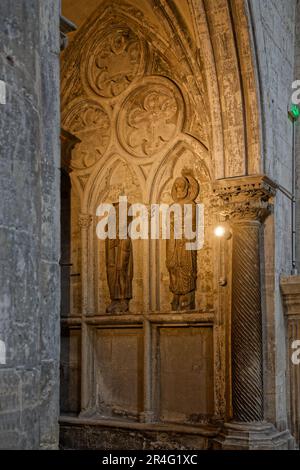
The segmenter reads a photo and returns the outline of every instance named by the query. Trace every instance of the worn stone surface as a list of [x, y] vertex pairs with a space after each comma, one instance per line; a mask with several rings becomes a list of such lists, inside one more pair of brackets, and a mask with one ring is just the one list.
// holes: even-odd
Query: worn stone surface
[[[198, 416], [195, 410], [186, 409], [182, 398], [189, 394], [181, 383], [191, 381], [191, 399], [201, 416], [227, 421], [236, 416], [232, 402], [247, 389], [246, 398], [239, 413], [240, 420], [268, 420], [281, 431], [287, 428], [285, 364], [285, 333], [279, 286], [279, 273], [288, 271], [290, 262], [290, 204], [280, 187], [288, 189], [291, 182], [291, 126], [287, 118], [287, 106], [290, 96], [286, 83], [291, 83], [293, 76], [295, 1], [200, 1], [185, 2], [156, 0], [141, 3], [130, 1], [95, 2], [83, 12], [77, 4], [64, 3], [65, 14], [76, 22], [76, 10], [80, 27], [62, 56], [62, 122], [65, 129], [81, 140], [72, 153], [70, 164], [71, 176], [71, 259], [80, 270], [82, 297], [76, 297], [79, 304], [68, 312], [64, 321], [73, 329], [75, 317], [82, 332], [81, 410], [88, 415], [103, 413], [103, 406], [116, 396], [114, 386], [114, 368], [108, 368], [109, 359], [100, 361], [98, 330], [104, 327], [140, 327], [147, 314], [151, 318], [143, 325], [144, 345], [144, 375], [138, 379], [145, 389], [139, 418], [136, 394], [131, 394], [135, 404], [134, 419], [159, 422]], [[154, 316], [165, 312], [161, 323], [165, 328], [172, 319], [170, 311], [169, 272], [165, 269], [166, 247], [164, 242], [133, 244], [134, 276], [130, 315], [123, 318], [105, 317], [105, 309], [109, 302], [108, 288], [104, 270], [105, 260], [104, 244], [95, 240], [96, 203], [115, 201], [122, 191], [129, 195], [129, 202], [169, 203], [172, 185], [183, 169], [192, 170], [201, 187], [197, 202], [203, 202], [205, 209], [204, 247], [197, 255], [197, 285], [195, 289], [195, 313], [205, 314], [209, 324], [212, 318], [214, 350], [207, 353], [207, 363], [212, 367], [213, 391], [206, 371], [204, 377], [177, 371], [173, 360], [167, 358], [161, 343], [154, 347], [159, 328], [154, 325]], [[210, 210], [213, 203], [212, 184], [216, 179], [243, 177], [249, 180], [249, 201], [253, 175], [265, 174], [279, 185], [272, 213], [263, 224], [261, 234], [243, 231], [240, 243], [215, 244], [211, 229], [221, 215]], [[245, 337], [236, 334], [235, 343], [243, 351], [245, 359], [233, 369], [230, 360], [230, 321], [236, 322], [231, 331], [241, 329], [249, 321]], [[205, 382], [204, 388], [213, 398], [213, 403], [207, 400], [204, 407], [196, 392], [198, 380]], [[185, 320], [178, 318], [179, 324], [173, 339], [174, 344], [183, 341]], [[196, 367], [198, 355], [191, 338], [184, 338], [191, 353], [191, 367]], [[239, 369], [251, 361], [255, 373], [242, 374]], [[170, 394], [172, 375], [180, 381], [174, 396]], [[116, 382], [119, 402], [126, 398], [126, 391]], [[168, 348], [172, 358], [182, 348], [176, 346]], [[75, 306], [75, 291], [70, 290], [70, 305]], [[117, 361], [122, 371], [127, 360], [119, 357]], [[241, 385], [232, 401], [234, 386], [239, 380]], [[236, 312], [242, 303], [242, 323]], [[140, 373], [135, 367], [133, 385]], [[125, 412], [124, 419], [132, 419], [130, 412]], [[243, 289], [235, 288], [242, 279]], [[120, 52], [123, 61], [115, 61]], [[97, 391], [105, 389], [105, 398]], [[81, 236], [77, 230], [79, 217]], [[80, 250], [81, 264], [77, 265]], [[250, 204], [245, 200], [245, 211]]]
[[[86, 6], [78, 0], [64, 0], [64, 13], [80, 25], [79, 33], [73, 33], [63, 57], [62, 96], [62, 119], [64, 127], [79, 139], [70, 161], [71, 177], [69, 226], [63, 226], [72, 241], [64, 258], [66, 275], [62, 289], [69, 289], [63, 302], [62, 403], [64, 412], [104, 412], [110, 419], [115, 405], [125, 411], [125, 418], [149, 422], [174, 419], [174, 413], [181, 412], [180, 420], [210, 418], [226, 421], [232, 416], [230, 376], [230, 341], [228, 319], [231, 306], [231, 242], [225, 246], [214, 242], [211, 230], [217, 219], [211, 211], [212, 181], [226, 177], [265, 174], [279, 185], [271, 214], [264, 223], [264, 242], [261, 251], [261, 297], [263, 340], [264, 418], [287, 434], [286, 334], [279, 285], [280, 274], [289, 274], [291, 262], [290, 229], [290, 202], [284, 193], [291, 190], [292, 129], [286, 113], [292, 91], [290, 86], [299, 71], [299, 46], [294, 52], [296, 0], [208, 0], [90, 1]], [[0, 448], [54, 448], [57, 444], [58, 388], [59, 235], [59, 194], [58, 101], [59, 1], [2, 0], [0, 6], [0, 79], [7, 83], [7, 105], [0, 105], [0, 340], [5, 342], [7, 359], [0, 367]], [[133, 202], [169, 202], [172, 183], [186, 166], [193, 170], [200, 185], [200, 199], [205, 205], [205, 246], [198, 256], [198, 277], [195, 298], [197, 311], [175, 317], [170, 311], [169, 277], [165, 264], [165, 241], [150, 245], [137, 242], [133, 248], [133, 257], [136, 261], [130, 315], [104, 316], [110, 297], [106, 279], [104, 246], [95, 239], [95, 208], [100, 201], [113, 201], [125, 187]], [[153, 448], [162, 447], [207, 448], [209, 437], [163, 436], [155, 429], [152, 436], [122, 428], [76, 426], [62, 425], [62, 439], [66, 447], [129, 448]], [[204, 324], [214, 330], [202, 352], [182, 333], [187, 330], [200, 332]], [[186, 340], [192, 373], [176, 370], [178, 352]], [[143, 341], [131, 339], [128, 355], [120, 331], [143, 332]], [[184, 381], [191, 383], [191, 410], [184, 402]], [[170, 400], [172, 377], [175, 373], [182, 382]], [[177, 334], [159, 342], [161, 325]], [[196, 394], [199, 382], [211, 398], [205, 401]], [[129, 397], [125, 376], [129, 374], [134, 391]], [[117, 376], [119, 369], [124, 383], [119, 387]], [[90, 16], [99, 7], [98, 13]]]
[[[248, 2], [253, 33], [260, 89], [261, 129], [262, 135], [262, 168], [263, 172], [286, 190], [291, 192], [292, 178], [292, 125], [287, 116], [287, 108], [290, 103], [294, 73], [295, 8], [297, 3], [293, 0], [267, 1], [253, 0]], [[274, 214], [265, 221], [263, 304], [264, 302], [264, 358], [266, 366], [265, 379], [265, 400], [266, 418], [275, 424], [279, 430], [284, 430], [287, 425], [287, 402], [285, 373], [286, 369], [286, 345], [284, 319], [279, 283], [281, 274], [290, 274], [291, 268], [291, 220], [290, 201], [279, 188], [277, 192], [274, 208]]]
[[3, 0], [0, 5], [0, 79], [6, 82], [7, 94], [6, 105], [0, 105], [0, 264], [0, 339], [6, 343], [6, 364], [0, 365], [0, 448], [53, 448], [57, 446], [59, 327], [58, 319], [59, 305], [59, 191], [59, 77], [59, 0], [43, 2], [18, 0], [14, 2]]
[[61, 449], [74, 449], [74, 443], [76, 443], [76, 449], [111, 450], [123, 449], [124, 450], [153, 450], [157, 449], [172, 450], [190, 450], [194, 449], [201, 450], [206, 450], [211, 448], [212, 444], [210, 438], [217, 434], [218, 428], [213, 429], [208, 433], [199, 429], [195, 432], [181, 429], [174, 429], [170, 426], [163, 429], [147, 428], [147, 426], [138, 429], [114, 426], [112, 427], [104, 423], [97, 425], [91, 425], [83, 421], [79, 424], [75, 422], [67, 421], [62, 421], [60, 429]]

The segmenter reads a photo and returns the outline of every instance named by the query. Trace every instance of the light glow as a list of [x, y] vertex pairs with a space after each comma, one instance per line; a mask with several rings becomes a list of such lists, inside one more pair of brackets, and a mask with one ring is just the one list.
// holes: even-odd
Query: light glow
[[225, 233], [226, 232], [225, 227], [220, 225], [220, 226], [215, 227], [214, 232], [215, 236], [220, 237], [218, 238], [223, 237], [224, 237]]

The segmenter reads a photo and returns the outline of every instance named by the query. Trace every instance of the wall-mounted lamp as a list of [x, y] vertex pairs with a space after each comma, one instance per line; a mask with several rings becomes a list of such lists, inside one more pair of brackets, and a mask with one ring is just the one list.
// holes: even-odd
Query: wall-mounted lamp
[[225, 227], [220, 225], [216, 227], [215, 226], [214, 232], [215, 236], [219, 237], [223, 237], [225, 234]]
[[222, 223], [214, 228], [214, 235], [219, 238], [222, 238], [228, 240], [232, 237], [231, 231], [227, 223]]

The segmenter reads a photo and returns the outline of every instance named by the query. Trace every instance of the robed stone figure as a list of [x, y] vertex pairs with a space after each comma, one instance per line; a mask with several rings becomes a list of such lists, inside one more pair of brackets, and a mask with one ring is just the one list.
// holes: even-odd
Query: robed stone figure
[[[172, 189], [172, 198], [179, 208], [181, 214], [180, 221], [182, 225], [181, 230], [182, 234], [180, 239], [176, 239], [174, 235], [174, 226], [176, 223], [176, 212], [171, 212], [170, 237], [167, 241], [166, 252], [166, 265], [169, 273], [170, 283], [170, 290], [173, 295], [171, 306], [172, 310], [176, 311], [191, 310], [195, 309], [195, 295], [197, 275], [197, 250], [187, 250], [187, 244], [191, 243], [196, 240], [186, 238], [184, 228], [184, 221], [188, 222], [195, 233], [196, 227], [196, 205], [195, 200], [199, 192], [199, 186], [197, 181], [188, 170], [182, 170], [182, 176], [175, 179]], [[190, 209], [187, 213], [184, 205], [190, 205]], [[185, 220], [183, 213], [187, 214]]]
[[[106, 263], [107, 279], [109, 288], [111, 303], [106, 309], [107, 313], [113, 313], [117, 314], [129, 311], [129, 302], [132, 297], [133, 262], [132, 239], [127, 235], [127, 239], [121, 239], [119, 236], [119, 203], [114, 203], [116, 218], [116, 238], [112, 239], [106, 238]], [[127, 217], [127, 227], [132, 219]]]

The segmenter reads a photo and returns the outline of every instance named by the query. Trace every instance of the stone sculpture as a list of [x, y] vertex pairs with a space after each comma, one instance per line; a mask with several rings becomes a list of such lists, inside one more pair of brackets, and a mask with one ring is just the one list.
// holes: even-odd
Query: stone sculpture
[[182, 231], [182, 236], [179, 240], [174, 237], [174, 213], [171, 211], [171, 224], [170, 237], [167, 241], [166, 258], [166, 265], [169, 272], [170, 280], [170, 290], [174, 296], [171, 305], [172, 310], [193, 310], [195, 307], [195, 296], [197, 273], [197, 250], [187, 250], [186, 244], [194, 240], [187, 239], [183, 228], [185, 204], [191, 205], [191, 220], [186, 222], [191, 223], [192, 229], [195, 232], [196, 224], [196, 207], [195, 200], [199, 192], [199, 184], [188, 170], [183, 170], [181, 177], [176, 178], [172, 188], [172, 197], [175, 203], [180, 204]]
[[113, 313], [117, 314], [129, 311], [129, 302], [132, 297], [133, 262], [132, 242], [130, 236], [123, 240], [119, 236], [119, 203], [114, 203], [114, 207], [116, 211], [116, 239], [106, 239], [106, 262], [107, 278], [111, 301], [110, 305], [106, 309], [107, 313]]

